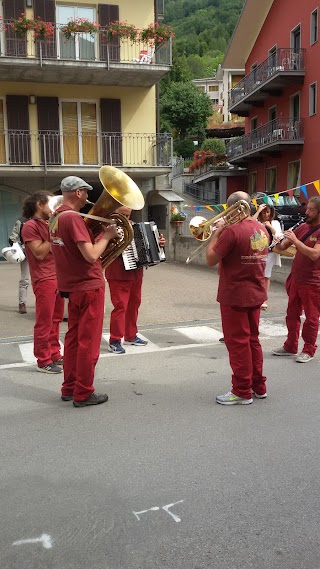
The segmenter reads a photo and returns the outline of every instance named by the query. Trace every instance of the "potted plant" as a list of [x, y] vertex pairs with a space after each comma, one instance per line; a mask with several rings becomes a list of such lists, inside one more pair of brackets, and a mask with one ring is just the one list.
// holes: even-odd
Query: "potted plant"
[[54, 28], [51, 22], [45, 22], [40, 19], [41, 18], [36, 18], [33, 22], [34, 38], [38, 40], [50, 40], [54, 34]]
[[12, 20], [10, 24], [10, 26], [14, 32], [15, 32], [18, 39], [24, 39], [28, 31], [31, 31], [33, 28], [33, 19], [29, 18], [26, 17], [24, 13], [22, 13], [18, 20]]
[[74, 19], [70, 19], [67, 24], [61, 27], [61, 31], [68, 40], [73, 36], [78, 33], [88, 33], [92, 36], [99, 31], [99, 24], [90, 21], [86, 18], [78, 18]]
[[160, 24], [156, 22], [151, 24], [146, 28], [141, 30], [140, 35], [140, 41], [144, 43], [151, 43], [158, 47], [163, 44], [167, 43], [175, 35], [172, 27], [162, 23]]
[[138, 35], [138, 31], [134, 25], [130, 24], [126, 21], [116, 21], [112, 22], [105, 27], [103, 31], [106, 35], [108, 43], [113, 40], [111, 39], [118, 38], [121, 40], [129, 39], [133, 43], [137, 42]]
[[183, 224], [187, 217], [185, 213], [178, 210], [178, 209], [176, 206], [172, 208], [172, 213], [170, 223], [177, 226], [181, 226]]

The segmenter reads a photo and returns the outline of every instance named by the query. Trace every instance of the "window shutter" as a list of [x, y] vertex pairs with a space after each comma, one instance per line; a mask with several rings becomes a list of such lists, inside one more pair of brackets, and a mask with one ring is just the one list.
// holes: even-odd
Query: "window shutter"
[[[100, 26], [106, 26], [114, 21], [119, 21], [119, 6], [117, 5], [99, 4], [98, 7], [99, 18], [99, 22]], [[120, 40], [118, 37], [114, 37], [109, 44], [109, 57], [110, 61], [116, 62], [120, 62]], [[100, 61], [107, 61], [107, 45], [105, 37], [102, 32], [100, 35]]]
[[30, 142], [29, 121], [28, 96], [20, 96], [8, 95], [6, 98], [7, 116], [9, 147], [9, 159], [11, 164], [30, 164], [31, 162]]
[[[56, 15], [55, 0], [34, 0], [34, 12], [35, 18], [40, 17], [44, 21], [51, 22], [54, 26], [56, 22], [55, 13]], [[50, 40], [50, 42], [46, 41], [42, 41], [41, 44], [42, 56], [45, 58], [55, 58], [56, 54], [56, 29], [54, 34]], [[40, 52], [40, 42], [38, 41], [36, 43], [37, 55], [39, 58]]]
[[41, 164], [60, 164], [61, 162], [60, 142], [59, 121], [59, 102], [57, 97], [37, 97], [38, 127], [40, 143]]
[[122, 165], [122, 140], [121, 117], [121, 101], [118, 99], [101, 99], [100, 103], [101, 115], [102, 136], [103, 164]]
[[[26, 38], [22, 39], [18, 39], [14, 31], [7, 25], [7, 29], [5, 33], [6, 47], [6, 55], [21, 56], [23, 57], [26, 56], [27, 50]], [[25, 0], [3, 0], [3, 16], [4, 20], [18, 19], [25, 10]]]

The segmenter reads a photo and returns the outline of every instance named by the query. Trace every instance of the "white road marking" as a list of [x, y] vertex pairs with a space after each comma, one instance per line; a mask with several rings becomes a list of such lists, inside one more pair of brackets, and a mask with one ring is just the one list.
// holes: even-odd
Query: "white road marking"
[[33, 353], [33, 343], [26, 343], [22, 344], [19, 344], [20, 353], [22, 358], [26, 363], [35, 365], [36, 364], [36, 360]]
[[174, 503], [170, 504], [169, 504], [161, 508], [165, 511], [170, 515], [173, 517], [173, 518], [177, 523], [181, 521], [181, 518], [180, 518], [176, 515], [169, 511], [169, 508], [173, 507], [175, 505], [183, 502], [183, 500], [181, 500]]
[[194, 327], [183, 327], [173, 328], [173, 330], [177, 331], [182, 334], [186, 336], [192, 340], [197, 341], [200, 343], [210, 343], [218, 341], [221, 336], [223, 335], [221, 331], [212, 328], [208, 326], [196, 326]]
[[260, 336], [264, 338], [267, 337], [272, 337], [287, 336], [287, 329], [286, 325], [276, 323], [271, 320], [267, 320], [265, 319], [262, 321], [260, 321], [260, 325], [259, 329], [260, 333]]
[[139, 515], [144, 514], [142, 513], [146, 513], [150, 511], [156, 511], [160, 509], [159, 507], [150, 507], [152, 508], [138, 512], [134, 512], [133, 510], [133, 513], [136, 517], [138, 520], [139, 522], [140, 520]]
[[43, 534], [38, 538], [24, 539], [13, 542], [12, 546], [16, 545], [18, 546], [26, 544], [30, 544], [41, 543], [45, 549], [49, 549], [52, 548], [52, 540], [49, 534]]

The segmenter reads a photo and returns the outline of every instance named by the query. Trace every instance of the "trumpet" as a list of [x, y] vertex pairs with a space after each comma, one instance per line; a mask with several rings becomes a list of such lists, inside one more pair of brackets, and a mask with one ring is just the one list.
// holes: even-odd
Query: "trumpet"
[[225, 225], [230, 225], [235, 224], [250, 216], [251, 213], [250, 206], [245, 200], [240, 200], [235, 203], [224, 211], [218, 214], [214, 217], [208, 220], [200, 216], [197, 216], [191, 219], [189, 226], [189, 230], [194, 238], [203, 243], [194, 251], [192, 255], [187, 258], [186, 263], [189, 264], [200, 252], [211, 238], [213, 233], [217, 228], [216, 224], [218, 220], [223, 219]]

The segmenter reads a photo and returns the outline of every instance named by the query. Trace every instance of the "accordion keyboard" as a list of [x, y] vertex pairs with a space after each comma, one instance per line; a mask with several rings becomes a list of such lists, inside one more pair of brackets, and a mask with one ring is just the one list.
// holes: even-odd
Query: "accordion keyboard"
[[134, 239], [123, 252], [122, 255], [125, 270], [132, 270], [137, 268], [137, 264], [138, 256], [136, 245], [134, 241]]

